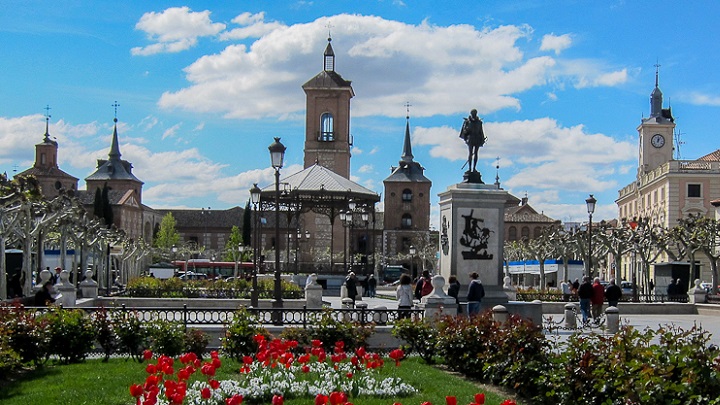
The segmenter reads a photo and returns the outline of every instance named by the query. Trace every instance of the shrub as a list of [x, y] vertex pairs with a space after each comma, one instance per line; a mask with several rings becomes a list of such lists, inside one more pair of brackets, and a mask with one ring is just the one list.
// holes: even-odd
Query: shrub
[[157, 354], [164, 355], [171, 357], [176, 357], [183, 353], [185, 346], [185, 335], [184, 326], [177, 322], [159, 319], [151, 323], [148, 329], [149, 347], [151, 351]]
[[2, 323], [0, 323], [0, 380], [4, 379], [8, 373], [21, 365], [21, 359], [18, 353], [17, 353], [10, 347], [8, 331], [4, 327]]
[[346, 350], [354, 350], [358, 348], [367, 346], [367, 339], [371, 336], [374, 331], [374, 324], [370, 323], [362, 325], [358, 322], [339, 320], [336, 318], [337, 314], [330, 309], [325, 308], [319, 315], [317, 319], [306, 329], [310, 340], [315, 339], [320, 340], [326, 350], [332, 350], [335, 346], [336, 342], [343, 342]]
[[92, 321], [96, 336], [96, 340], [102, 349], [105, 356], [102, 362], [108, 362], [109, 358], [113, 354], [119, 349], [120, 343], [119, 338], [116, 332], [108, 312], [104, 307], [92, 314]]
[[427, 364], [434, 364], [434, 357], [437, 352], [437, 345], [438, 331], [434, 325], [428, 320], [415, 321], [409, 318], [397, 320], [392, 330], [392, 335], [406, 343], [403, 347], [403, 351], [417, 353]]
[[37, 366], [46, 360], [48, 356], [48, 337], [44, 330], [46, 322], [35, 318], [33, 313], [29, 312], [17, 305], [12, 307], [3, 305], [0, 308], [0, 323], [5, 324], [5, 332], [8, 337], [7, 343], [10, 349], [18, 355], [22, 363], [32, 363]]
[[57, 355], [62, 363], [75, 363], [85, 359], [94, 346], [95, 334], [91, 319], [87, 317], [84, 311], [75, 309], [65, 309], [58, 307], [54, 307], [48, 312], [41, 316], [47, 322], [47, 326], [46, 330], [49, 338], [49, 353]]
[[192, 328], [185, 333], [184, 341], [185, 343], [185, 351], [189, 353], [193, 353], [200, 359], [202, 359], [210, 340], [209, 335], [201, 330]]
[[120, 353], [124, 353], [142, 363], [142, 351], [147, 347], [147, 330], [143, 328], [142, 323], [137, 312], [131, 311], [120, 311], [112, 321], [112, 325], [119, 340], [119, 345], [118, 349]]
[[235, 312], [232, 320], [228, 326], [222, 341], [222, 351], [235, 360], [241, 360], [243, 356], [254, 354], [257, 350], [258, 346], [253, 337], [256, 335], [262, 335], [269, 338], [269, 333], [262, 327], [260, 322], [256, 316], [251, 314], [243, 306]]

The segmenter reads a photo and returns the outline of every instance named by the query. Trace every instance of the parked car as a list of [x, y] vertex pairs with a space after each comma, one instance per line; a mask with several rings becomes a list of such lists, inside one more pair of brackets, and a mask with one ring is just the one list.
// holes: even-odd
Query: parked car
[[620, 286], [622, 290], [622, 294], [625, 295], [632, 295], [633, 293], [633, 289], [632, 282], [628, 281], [620, 281]]
[[207, 275], [203, 273], [197, 273], [189, 271], [181, 275], [178, 277], [182, 280], [202, 280], [207, 279]]
[[706, 289], [704, 290], [708, 293], [710, 293], [712, 289], [712, 284], [709, 282], [702, 282], [700, 285], [701, 288]]

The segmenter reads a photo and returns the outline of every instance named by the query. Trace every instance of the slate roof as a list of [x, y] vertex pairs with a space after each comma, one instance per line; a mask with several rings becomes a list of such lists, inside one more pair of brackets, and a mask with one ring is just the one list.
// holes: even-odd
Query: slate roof
[[57, 167], [33, 167], [17, 174], [16, 176], [20, 176], [25, 177], [30, 175], [34, 175], [36, 177], [43, 177], [66, 178], [75, 181], [79, 179], [63, 171]]
[[111, 148], [107, 160], [101, 159], [97, 159], [97, 170], [92, 174], [85, 178], [86, 182], [95, 180], [99, 181], [110, 180], [131, 180], [142, 184], [144, 183], [132, 174], [132, 164], [125, 160], [120, 159], [121, 155], [119, 148], [117, 129], [117, 119], [115, 119]]
[[[379, 195], [373, 191], [358, 184], [318, 164], [315, 164], [299, 172], [280, 179], [281, 184], [287, 184], [292, 193], [307, 194], [342, 194], [343, 196], [356, 197], [369, 200], [380, 201]], [[275, 190], [275, 184], [273, 183], [262, 189], [262, 195], [273, 198]]]

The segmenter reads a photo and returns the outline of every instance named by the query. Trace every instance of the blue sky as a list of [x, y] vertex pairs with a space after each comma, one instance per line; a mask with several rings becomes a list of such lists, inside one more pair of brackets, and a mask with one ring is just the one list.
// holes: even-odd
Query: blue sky
[[50, 133], [59, 143], [59, 166], [82, 180], [94, 171], [97, 158], [107, 158], [114, 114], [113, 103], [117, 100], [121, 152], [134, 166], [135, 175], [145, 182], [143, 201], [152, 208], [227, 208], [245, 204], [254, 181], [263, 187], [273, 182], [267, 147], [277, 135], [288, 148], [283, 176], [302, 169], [305, 97], [300, 86], [320, 71], [329, 28], [332, 33], [337, 72], [353, 83], [351, 131], [355, 141], [351, 169], [353, 180], [382, 194], [382, 181], [400, 158], [408, 101], [414, 155], [433, 182], [433, 225], [437, 228], [437, 194], [461, 180], [466, 148], [456, 134], [471, 108], [479, 109], [488, 139], [478, 166], [486, 182], [493, 183], [498, 162], [501, 186], [521, 198], [526, 192], [533, 207], [564, 222], [587, 219], [584, 201], [591, 192], [599, 201], [594, 219], [615, 219], [617, 191], [634, 179], [637, 163], [637, 126], [650, 110], [649, 97], [654, 85], [656, 62], [660, 64], [660, 87], [675, 116], [680, 139], [678, 159], [694, 159], [720, 148], [714, 124], [720, 108], [720, 75], [717, 71], [720, 3], [709, 1], [682, 2], [660, 1], [479, 1], [192, 1], [1, 1], [0, 9], [0, 172], [22, 171], [32, 165], [35, 145], [43, 139], [45, 106], [50, 105]]

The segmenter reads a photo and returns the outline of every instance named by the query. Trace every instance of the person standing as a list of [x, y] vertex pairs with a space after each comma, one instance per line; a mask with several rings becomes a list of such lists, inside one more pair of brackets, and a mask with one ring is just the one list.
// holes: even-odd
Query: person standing
[[619, 301], [622, 296], [622, 289], [616, 284], [615, 279], [611, 279], [609, 285], [605, 291], [605, 296], [607, 300], [610, 307], [617, 307]]
[[412, 278], [407, 274], [401, 274], [399, 281], [399, 285], [396, 290], [396, 297], [398, 301], [398, 319], [410, 318], [410, 310], [413, 304], [413, 290], [411, 286]]
[[357, 283], [355, 273], [351, 271], [346, 278], [346, 286], [348, 298], [351, 298], [353, 301], [353, 306], [356, 299], [357, 293]]
[[462, 309], [459, 302], [459, 296], [460, 284], [456, 276], [449, 276], [449, 283], [448, 290], [447, 294], [455, 299], [457, 306], [457, 312], [458, 314], [462, 313]]
[[467, 299], [468, 301], [468, 316], [472, 317], [480, 312], [480, 307], [481, 301], [485, 294], [484, 288], [479, 278], [478, 273], [474, 272], [469, 275], [471, 280], [468, 287]]
[[39, 291], [35, 294], [34, 298], [34, 302], [35, 306], [46, 306], [55, 302], [55, 298], [51, 295], [51, 289], [53, 285], [51, 281], [47, 281]]
[[374, 298], [376, 294], [377, 279], [375, 278], [373, 274], [370, 274], [367, 282], [368, 284], [368, 296], [372, 298]]
[[582, 315], [582, 320], [583, 324], [587, 323], [590, 317], [590, 311], [591, 299], [594, 293], [592, 284], [590, 282], [590, 277], [585, 276], [577, 291]]
[[569, 280], [561, 282], [561, 287], [563, 296], [563, 300], [564, 302], [568, 302], [571, 296], [572, 284]]
[[430, 294], [433, 290], [432, 281], [428, 270], [424, 270], [421, 277], [418, 281], [416, 285], [415, 292], [415, 298], [419, 300], [423, 297]]
[[677, 285], [675, 282], [675, 279], [671, 279], [670, 283], [667, 287], [667, 294], [669, 299], [671, 300], [678, 294], [678, 290]]
[[602, 311], [602, 307], [605, 300], [605, 290], [600, 281], [599, 277], [595, 277], [592, 287], [593, 289], [593, 294], [591, 298], [592, 310], [592, 316], [594, 321], [598, 323]]

